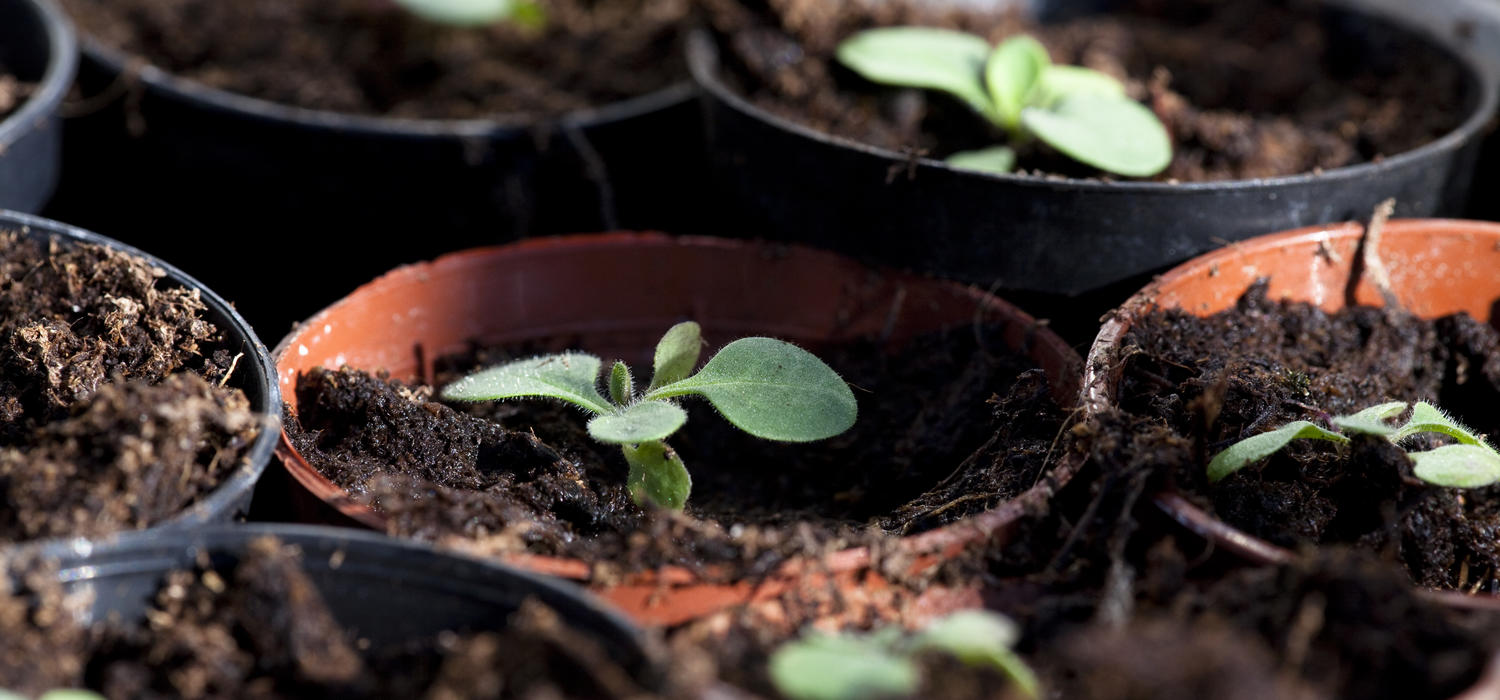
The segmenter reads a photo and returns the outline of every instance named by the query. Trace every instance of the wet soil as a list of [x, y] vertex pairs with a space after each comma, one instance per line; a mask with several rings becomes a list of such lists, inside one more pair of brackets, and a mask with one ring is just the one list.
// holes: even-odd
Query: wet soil
[[[929, 529], [996, 506], [1029, 488], [1062, 453], [1051, 454], [1064, 417], [1052, 402], [1042, 373], [1003, 347], [998, 327], [969, 327], [919, 339], [893, 353], [873, 341], [814, 350], [854, 386], [861, 413], [854, 430], [826, 441], [799, 446], [752, 439], [720, 420], [706, 404], [687, 402], [691, 420], [670, 442], [687, 463], [695, 484], [686, 515], [646, 511], [633, 504], [624, 487], [627, 468], [618, 451], [589, 440], [578, 410], [540, 400], [446, 406], [432, 401], [430, 387], [410, 387], [353, 370], [311, 372], [298, 379], [299, 415], [287, 418], [293, 443], [322, 473], [389, 517], [391, 533], [430, 539], [458, 536], [505, 549], [571, 555], [635, 567], [647, 564], [740, 560], [753, 567], [767, 568], [788, 551]], [[439, 363], [438, 385], [459, 377], [466, 370], [544, 349], [533, 346], [476, 352]], [[580, 347], [570, 339], [558, 339], [545, 350]]]
[[[1405, 452], [1381, 439], [1357, 438], [1345, 449], [1315, 441], [1298, 441], [1281, 453], [1210, 486], [1203, 469], [1213, 455], [1238, 440], [1300, 419], [1326, 424], [1331, 415], [1349, 414], [1384, 401], [1430, 401], [1494, 440], [1500, 428], [1493, 406], [1500, 397], [1500, 333], [1463, 314], [1427, 321], [1399, 312], [1359, 306], [1330, 315], [1305, 304], [1269, 301], [1259, 285], [1249, 290], [1234, 309], [1204, 319], [1174, 311], [1153, 313], [1136, 321], [1120, 347], [1119, 415], [1106, 416], [1095, 435], [1095, 449], [1113, 469], [1152, 468], [1221, 519], [1256, 536], [1293, 548], [1335, 543], [1354, 545], [1401, 564], [1415, 583], [1430, 587], [1495, 592], [1500, 589], [1500, 553], [1495, 533], [1500, 531], [1500, 491], [1493, 487], [1470, 490], [1437, 488], [1414, 479]], [[1440, 442], [1424, 435], [1407, 449], [1430, 449]]]
[[504, 115], [546, 117], [635, 97], [685, 79], [679, 37], [690, 8], [690, 0], [540, 0], [548, 19], [542, 31], [506, 23], [484, 28], [441, 27], [413, 17], [392, 2], [370, 0], [67, 0], [62, 3], [83, 31], [105, 45], [139, 57], [174, 74], [225, 90], [294, 106], [347, 113], [435, 119], [483, 118]]
[[[1208, 0], [1140, 0], [1109, 16], [1075, 18], [1040, 26], [1013, 13], [943, 10], [939, 4], [912, 1], [827, 3], [820, 0], [706, 0], [723, 46], [726, 77], [734, 88], [774, 114], [831, 134], [888, 149], [937, 157], [992, 145], [1005, 139], [959, 102], [934, 93], [880, 87], [863, 80], [832, 59], [838, 41], [870, 26], [928, 25], [955, 28], [998, 41], [1017, 33], [1030, 33], [1046, 45], [1055, 62], [1102, 70], [1126, 83], [1130, 95], [1152, 107], [1168, 128], [1176, 151], [1172, 163], [1156, 180], [1190, 182], [1291, 175], [1379, 160], [1434, 140], [1457, 126], [1472, 95], [1459, 65], [1438, 50], [1364, 18], [1318, 14], [1317, 4], [1295, 0], [1225, 3]], [[1102, 175], [1058, 155], [1038, 142], [1019, 146], [1019, 166], [1032, 174], [1090, 178]]]
[[375, 647], [341, 626], [317, 589], [300, 567], [300, 551], [268, 538], [256, 541], [232, 571], [207, 564], [167, 574], [144, 621], [110, 619], [80, 628], [66, 611], [82, 601], [67, 599], [43, 568], [33, 571], [15, 591], [0, 590], [0, 667], [0, 687], [34, 695], [54, 687], [88, 687], [112, 698], [214, 697], [527, 698], [597, 698], [629, 696], [639, 689], [591, 641], [561, 624], [551, 609], [529, 602], [511, 617], [511, 627], [499, 632], [450, 632], [389, 647]]
[[89, 536], [149, 526], [176, 514], [238, 467], [259, 428], [242, 392], [224, 385], [237, 360], [219, 345], [222, 333], [204, 318], [206, 308], [197, 292], [161, 283], [163, 272], [136, 258], [98, 246], [31, 242], [14, 232], [0, 231], [0, 396], [0, 543], [66, 535]]

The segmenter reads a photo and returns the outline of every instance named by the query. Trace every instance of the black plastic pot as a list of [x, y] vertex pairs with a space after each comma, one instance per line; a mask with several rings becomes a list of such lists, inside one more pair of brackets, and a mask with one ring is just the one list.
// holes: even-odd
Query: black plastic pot
[[215, 526], [194, 531], [129, 533], [97, 542], [53, 543], [41, 550], [44, 559], [58, 561], [58, 578], [69, 592], [88, 590], [94, 594], [87, 619], [78, 620], [82, 625], [114, 615], [124, 622], [143, 619], [167, 573], [193, 567], [205, 553], [217, 570], [232, 569], [255, 539], [270, 535], [301, 549], [302, 566], [340, 624], [377, 646], [395, 645], [447, 631], [472, 632], [503, 629], [522, 602], [533, 598], [554, 610], [564, 624], [594, 640], [644, 687], [655, 687], [661, 678], [651, 641], [621, 615], [586, 596], [574, 586], [497, 564], [440, 553], [429, 547], [356, 530], [314, 526], [255, 524], [235, 527]]
[[[499, 116], [491, 120], [416, 120], [340, 114], [288, 106], [214, 89], [132, 60], [85, 37], [78, 82], [87, 108], [67, 121], [64, 180], [51, 214], [153, 250], [171, 251], [172, 262], [198, 272], [266, 333], [277, 335], [357, 285], [390, 268], [459, 249], [508, 241], [525, 235], [623, 228], [689, 228], [706, 168], [694, 85], [687, 81], [633, 99], [547, 121]], [[308, 271], [294, 280], [267, 275], [290, 258]], [[227, 236], [246, 237], [227, 257], [221, 247], [202, 243]]]
[[[1380, 48], [1393, 32], [1410, 33], [1440, 48], [1466, 69], [1471, 87], [1463, 123], [1451, 133], [1420, 148], [1375, 162], [1310, 174], [1255, 180], [1185, 184], [1060, 179], [977, 173], [824, 134], [769, 113], [729, 87], [721, 75], [720, 48], [708, 31], [695, 34], [689, 41], [689, 64], [702, 89], [714, 178], [729, 210], [725, 219], [743, 221], [748, 229], [1005, 290], [1071, 296], [1120, 285], [1232, 240], [1311, 224], [1366, 217], [1380, 200], [1395, 196], [1401, 217], [1458, 214], [1463, 208], [1482, 129], [1496, 108], [1496, 74], [1452, 38], [1399, 29], [1393, 22], [1330, 5], [1325, 12], [1336, 52], [1350, 60], [1376, 64], [1403, 60], [1403, 56]], [[1034, 9], [1072, 13], [1109, 2], [1029, 2]]]
[[0, 0], [0, 65], [24, 82], [37, 84], [36, 90], [18, 109], [0, 122], [0, 208], [28, 212], [38, 212], [51, 196], [58, 181], [62, 132], [59, 109], [77, 68], [77, 46], [71, 27], [51, 0]]
[[213, 491], [191, 507], [152, 529], [182, 528], [232, 521], [248, 512], [255, 485], [271, 459], [280, 434], [279, 425], [281, 398], [275, 370], [267, 350], [245, 321], [230, 304], [192, 277], [154, 256], [106, 237], [40, 217], [0, 210], [0, 230], [18, 230], [31, 240], [53, 239], [65, 244], [91, 244], [105, 246], [145, 259], [166, 273], [162, 284], [171, 284], [198, 290], [206, 307], [206, 318], [222, 331], [225, 349], [244, 354], [228, 382], [245, 393], [252, 411], [268, 418], [247, 453], [245, 464], [231, 474]]

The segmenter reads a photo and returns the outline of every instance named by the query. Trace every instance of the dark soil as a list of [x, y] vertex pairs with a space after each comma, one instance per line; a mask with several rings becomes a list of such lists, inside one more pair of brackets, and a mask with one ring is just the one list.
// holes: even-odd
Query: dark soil
[[341, 626], [299, 564], [299, 551], [269, 538], [257, 541], [233, 571], [206, 565], [167, 574], [144, 621], [109, 619], [83, 629], [67, 613], [69, 602], [43, 570], [31, 575], [16, 595], [0, 596], [0, 687], [34, 695], [55, 687], [88, 687], [113, 698], [215, 697], [526, 698], [606, 698], [633, 694], [639, 689], [590, 640], [561, 625], [552, 610], [530, 602], [512, 617], [510, 627], [502, 632], [449, 632], [394, 647], [373, 647]]
[[[894, 355], [873, 342], [816, 350], [855, 387], [861, 413], [854, 430], [823, 442], [804, 445], [771, 444], [739, 433], [704, 404], [689, 402], [689, 426], [669, 440], [693, 473], [694, 487], [686, 517], [646, 511], [634, 505], [625, 490], [626, 466], [617, 451], [589, 440], [578, 410], [539, 400], [446, 406], [430, 401], [431, 389], [383, 381], [355, 370], [313, 372], [298, 379], [299, 415], [288, 420], [294, 445], [330, 478], [389, 516], [392, 533], [435, 540], [450, 535], [490, 541], [497, 546], [625, 563], [729, 560], [881, 533], [912, 533], [945, 524], [994, 506], [1021, 493], [1039, 479], [1057, 437], [1064, 417], [1049, 398], [1045, 378], [1024, 359], [1003, 350], [996, 327], [971, 327], [920, 339]], [[458, 378], [464, 370], [535, 352], [535, 346], [475, 353], [439, 363], [438, 384]], [[579, 346], [560, 338], [556, 348]]]
[[[1388, 400], [1432, 402], [1494, 439], [1500, 426], [1493, 408], [1500, 397], [1500, 334], [1464, 314], [1427, 321], [1402, 313], [1361, 306], [1330, 315], [1305, 304], [1270, 302], [1259, 285], [1247, 292], [1234, 309], [1204, 319], [1174, 311], [1149, 314], [1135, 323], [1121, 345], [1123, 376], [1117, 397], [1121, 416], [1106, 417], [1095, 448], [1121, 469], [1150, 464], [1220, 518], [1252, 534], [1288, 547], [1349, 543], [1403, 564], [1414, 581], [1422, 586], [1494, 592], [1500, 589], [1500, 506], [1496, 487], [1466, 491], [1433, 487], [1415, 479], [1404, 451], [1378, 439], [1357, 439], [1347, 449], [1308, 440], [1210, 486], [1203, 469], [1212, 456], [1235, 441], [1298, 420], [1327, 421], [1330, 415], [1347, 414]], [[1434, 438], [1418, 450], [1438, 445]]]
[[[1321, 20], [1314, 3], [1296, 0], [1223, 3], [1212, 0], [1139, 0], [1120, 13], [1039, 26], [1012, 13], [943, 10], [925, 2], [833, 3], [822, 0], [706, 0], [721, 38], [729, 82], [764, 109], [822, 131], [891, 150], [943, 157], [951, 153], [993, 145], [1004, 138], [956, 100], [926, 92], [875, 87], [832, 59], [838, 41], [866, 27], [916, 24], [950, 27], [981, 35], [994, 42], [1023, 31], [1041, 39], [1056, 62], [1098, 69], [1125, 81], [1131, 96], [1148, 104], [1167, 126], [1176, 147], [1173, 163], [1154, 179], [1165, 181], [1205, 181], [1290, 175], [1378, 160], [1429, 143], [1457, 126], [1472, 95], [1459, 64], [1415, 39], [1400, 37], [1365, 18]], [[1032, 173], [1099, 178], [1100, 174], [1035, 143], [1020, 147], [1020, 165]], [[1354, 45], [1343, 38], [1356, 32], [1366, 34]]]
[[102, 247], [34, 243], [0, 230], [0, 405], [0, 543], [63, 535], [89, 536], [149, 526], [181, 511], [238, 466], [259, 425], [241, 391], [223, 386], [237, 359], [218, 346], [220, 331], [203, 318], [206, 308], [196, 292], [159, 283], [163, 273], [140, 260]]
[[346, 113], [444, 119], [518, 115], [546, 117], [642, 95], [686, 78], [678, 36], [689, 11], [690, 0], [541, 0], [549, 19], [543, 32], [506, 24], [472, 29], [440, 27], [415, 18], [393, 3], [375, 0], [68, 0], [62, 3], [82, 29], [103, 44], [142, 58], [172, 73], [224, 90], [295, 106]]

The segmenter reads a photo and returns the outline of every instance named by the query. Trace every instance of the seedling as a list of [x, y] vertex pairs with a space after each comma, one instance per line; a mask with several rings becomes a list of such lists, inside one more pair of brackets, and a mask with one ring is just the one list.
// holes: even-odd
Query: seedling
[[920, 633], [910, 634], [897, 627], [885, 627], [867, 635], [828, 635], [816, 633], [778, 648], [769, 659], [769, 674], [779, 693], [793, 700], [850, 700], [875, 697], [910, 696], [918, 691], [922, 680], [916, 657], [923, 652], [945, 653], [971, 666], [989, 666], [1006, 675], [1014, 686], [1027, 697], [1039, 698], [1041, 686], [1031, 669], [1011, 650], [1020, 633], [1013, 622], [1001, 615], [986, 611], [961, 611], [930, 625]]
[[1318, 439], [1343, 444], [1351, 442], [1347, 434], [1364, 434], [1377, 436], [1399, 444], [1420, 433], [1439, 433], [1453, 438], [1458, 442], [1430, 450], [1407, 453], [1414, 463], [1413, 473], [1422, 480], [1437, 486], [1457, 488], [1477, 488], [1500, 482], [1500, 454], [1479, 435], [1428, 403], [1420, 401], [1414, 405], [1406, 423], [1398, 427], [1387, 422], [1407, 410], [1407, 403], [1392, 402], [1371, 407], [1349, 416], [1335, 416], [1331, 421], [1334, 431], [1307, 421], [1295, 421], [1275, 430], [1245, 438], [1216, 455], [1208, 466], [1209, 481], [1216, 482], [1246, 466], [1276, 453], [1297, 439]]
[[545, 12], [536, 0], [394, 0], [400, 5], [415, 15], [434, 23], [456, 26], [484, 26], [508, 21], [530, 29], [541, 29], [546, 22]]
[[445, 387], [440, 395], [448, 400], [479, 401], [526, 397], [549, 397], [569, 402], [594, 415], [586, 426], [591, 437], [601, 442], [620, 445], [629, 467], [627, 486], [635, 501], [681, 510], [690, 495], [691, 478], [680, 456], [663, 441], [686, 423], [686, 413], [670, 399], [694, 395], [704, 397], [733, 425], [754, 436], [775, 441], [806, 442], [828, 438], [848, 430], [856, 419], [856, 402], [847, 384], [821, 360], [804, 350], [783, 341], [761, 337], [742, 338], [726, 345], [694, 375], [702, 345], [699, 325], [687, 321], [670, 328], [655, 348], [653, 377], [644, 392], [636, 393], [631, 370], [622, 362], [614, 362], [607, 379], [608, 399], [597, 388], [602, 362], [597, 356], [574, 352], [525, 359], [476, 372]]
[[[1007, 133], [1011, 143], [1023, 143], [1034, 137], [1075, 160], [1106, 172], [1135, 177], [1155, 175], [1169, 164], [1173, 155], [1167, 130], [1151, 110], [1126, 96], [1123, 84], [1106, 74], [1081, 67], [1053, 64], [1045, 48], [1036, 39], [1024, 35], [1011, 38], [993, 48], [981, 37], [957, 31], [925, 27], [895, 27], [866, 30], [843, 41], [835, 52], [839, 61], [865, 78], [883, 84], [935, 90], [952, 95]], [[956, 167], [1003, 173], [1013, 170], [1017, 153], [1006, 145], [954, 154], [946, 162]]]

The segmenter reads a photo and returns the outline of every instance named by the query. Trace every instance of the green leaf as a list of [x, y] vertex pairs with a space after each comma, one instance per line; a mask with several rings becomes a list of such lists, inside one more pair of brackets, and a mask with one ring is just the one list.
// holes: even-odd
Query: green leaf
[[396, 0], [396, 2], [414, 14], [430, 22], [458, 26], [482, 26], [512, 19], [523, 26], [538, 27], [545, 22], [545, 16], [537, 3], [526, 0]]
[[1208, 465], [1207, 474], [1210, 482], [1216, 482], [1246, 466], [1265, 458], [1279, 451], [1296, 439], [1319, 439], [1342, 443], [1350, 442], [1348, 438], [1307, 421], [1295, 421], [1275, 430], [1245, 438], [1216, 455]]
[[983, 38], [957, 31], [926, 27], [889, 27], [866, 30], [846, 39], [837, 47], [836, 56], [841, 63], [868, 80], [883, 84], [937, 90], [955, 96], [983, 115], [993, 115], [993, 107], [983, 81], [986, 59], [992, 50]]
[[1408, 454], [1414, 463], [1414, 473], [1420, 479], [1439, 486], [1455, 488], [1477, 488], [1500, 482], [1500, 455], [1485, 445], [1459, 444], [1443, 446], [1429, 451]]
[[1019, 126], [1022, 111], [1039, 85], [1042, 75], [1050, 65], [1050, 59], [1044, 46], [1034, 38], [1024, 35], [1011, 38], [1001, 43], [990, 55], [985, 66], [985, 81], [999, 124], [1006, 129], [1015, 129]]
[[866, 638], [815, 634], [807, 638], [781, 646], [769, 658], [768, 669], [772, 682], [782, 695], [793, 700], [850, 700], [875, 697], [906, 696], [916, 693], [920, 682], [920, 672], [914, 662], [889, 650], [885, 644]]
[[1414, 435], [1425, 432], [1434, 432], [1450, 436], [1467, 445], [1488, 445], [1483, 438], [1428, 402], [1417, 402], [1412, 408], [1412, 413], [1406, 424], [1397, 430], [1392, 438], [1392, 442], [1400, 442]]
[[676, 324], [665, 333], [654, 350], [653, 375], [648, 391], [663, 385], [678, 381], [691, 375], [698, 362], [702, 347], [701, 328], [696, 322], [689, 321]]
[[664, 439], [677, 431], [686, 421], [687, 415], [680, 407], [664, 401], [643, 401], [624, 408], [613, 414], [601, 415], [590, 420], [587, 426], [588, 432], [596, 441], [614, 444], [632, 444]]
[[[42, 694], [37, 700], [105, 700], [104, 696], [100, 694], [89, 690], [79, 689], [53, 689]], [[5, 694], [0, 692], [0, 700], [5, 700]]]
[[983, 610], [959, 611], [928, 626], [914, 641], [915, 650], [937, 650], [948, 654], [970, 665], [989, 665], [1006, 674], [1025, 695], [1035, 698], [1040, 694], [1040, 683], [1034, 673], [1011, 649], [1019, 638], [1019, 630], [1011, 620], [999, 614]]
[[1010, 173], [1014, 168], [1016, 157], [1014, 149], [1004, 146], [998, 146], [979, 150], [957, 152], [944, 159], [947, 164], [953, 167], [993, 173]]
[[1166, 130], [1150, 109], [1128, 98], [1088, 93], [1069, 95], [1049, 108], [1028, 107], [1022, 111], [1021, 121], [1025, 128], [1052, 147], [1078, 161], [1107, 172], [1134, 177], [1150, 176], [1166, 168], [1172, 157], [1171, 142]]
[[7, 690], [0, 689], [0, 700], [28, 700], [26, 697], [15, 692]]
[[1094, 70], [1076, 66], [1062, 65], [1051, 65], [1041, 76], [1038, 92], [1032, 96], [1031, 104], [1040, 107], [1049, 108], [1065, 97], [1077, 94], [1096, 94], [1124, 98], [1127, 90], [1122, 83], [1110, 75]]
[[611, 401], [617, 405], [623, 406], [630, 402], [633, 397], [634, 389], [633, 380], [628, 366], [623, 361], [616, 361], [611, 369], [608, 386]]
[[675, 510], [681, 510], [691, 494], [691, 478], [684, 464], [675, 452], [659, 441], [644, 442], [637, 446], [623, 445], [622, 450], [629, 466], [627, 488], [636, 504], [644, 506], [649, 503]]
[[476, 372], [450, 384], [442, 390], [441, 395], [445, 400], [468, 401], [480, 401], [522, 397], [547, 397], [565, 400], [598, 414], [612, 414], [615, 409], [598, 391], [596, 385], [601, 365], [599, 358], [581, 353], [564, 353], [520, 360]]
[[1348, 416], [1335, 416], [1331, 423], [1345, 433], [1361, 433], [1389, 438], [1396, 433], [1396, 428], [1385, 421], [1405, 411], [1408, 405], [1404, 402], [1390, 402], [1368, 408]]
[[706, 397], [728, 421], [748, 433], [764, 439], [797, 442], [819, 440], [839, 434], [853, 425], [858, 410], [851, 389], [833, 370], [812, 354], [788, 343], [770, 338], [752, 337], [734, 341], [709, 360], [695, 376], [657, 388], [645, 396], [648, 400], [695, 394]]

